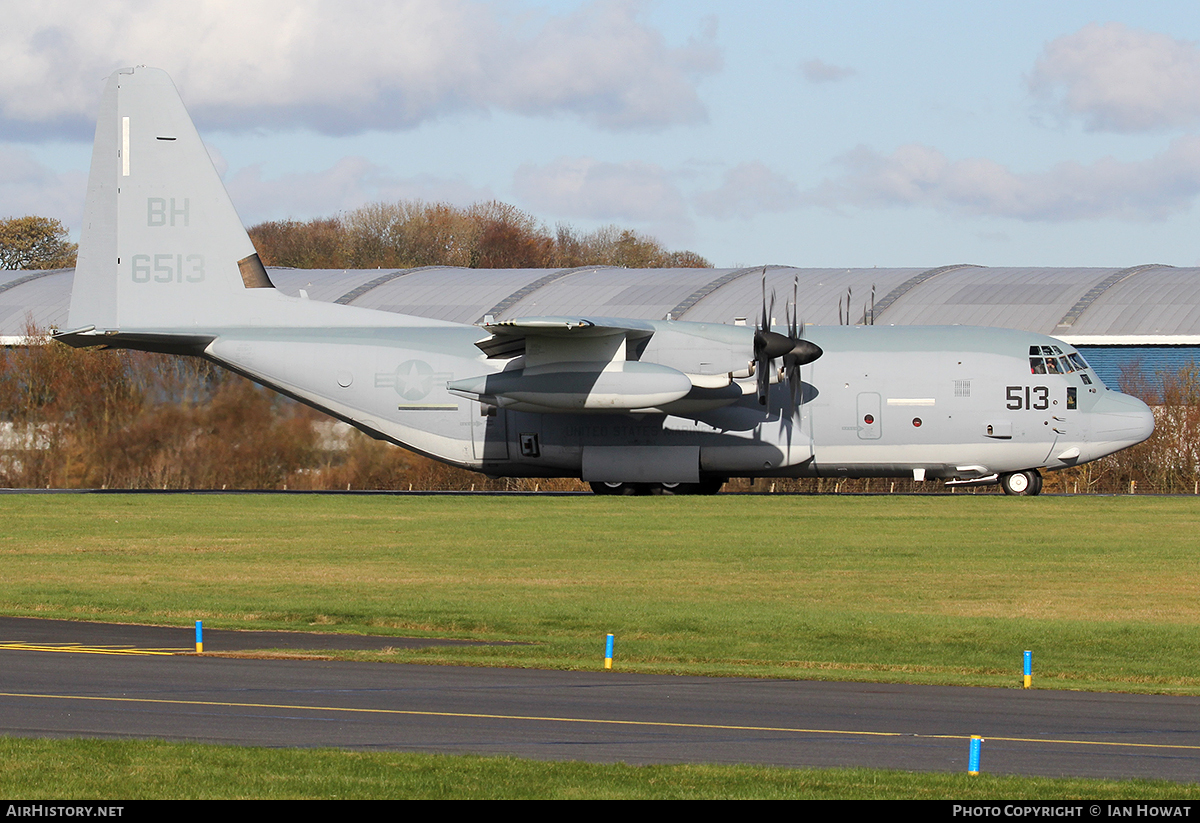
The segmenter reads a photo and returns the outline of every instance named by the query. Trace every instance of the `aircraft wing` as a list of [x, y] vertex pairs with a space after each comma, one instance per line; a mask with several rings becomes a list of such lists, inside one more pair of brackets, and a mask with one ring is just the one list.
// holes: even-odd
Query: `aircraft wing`
[[[664, 410], [673, 411], [707, 409], [731, 404], [742, 398], [742, 387], [733, 383], [733, 373], [695, 374], [682, 363], [643, 362], [642, 357], [646, 344], [657, 334], [671, 336], [672, 332], [659, 324], [639, 320], [598, 317], [529, 317], [483, 325], [491, 336], [474, 344], [490, 358], [515, 361], [502, 372], [449, 382], [450, 392], [525, 411], [607, 411]], [[695, 348], [697, 340], [689, 336], [687, 344]]]
[[491, 359], [510, 359], [534, 350], [565, 344], [573, 350], [571, 359], [584, 360], [611, 361], [613, 353], [613, 343], [622, 340], [648, 338], [656, 331], [651, 323], [626, 319], [560, 317], [523, 318], [484, 324], [483, 328], [492, 335], [474, 344]]

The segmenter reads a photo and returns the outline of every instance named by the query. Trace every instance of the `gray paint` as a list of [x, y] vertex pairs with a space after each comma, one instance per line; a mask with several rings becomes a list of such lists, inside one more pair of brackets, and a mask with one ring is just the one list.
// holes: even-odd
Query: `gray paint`
[[[645, 483], [696, 483], [734, 476], [913, 476], [966, 479], [1069, 466], [1102, 456], [1149, 437], [1153, 418], [1144, 404], [1073, 374], [1031, 374], [1030, 347], [1069, 346], [1032, 332], [955, 326], [809, 326], [802, 341], [775, 336], [784, 346], [770, 358], [755, 328], [724, 323], [728, 307], [716, 294], [758, 291], [749, 318], [761, 313], [763, 282], [743, 271], [693, 304], [686, 322], [658, 318], [713, 282], [713, 271], [696, 269], [523, 272], [527, 285], [493, 303], [510, 316], [486, 327], [362, 307], [371, 300], [398, 301], [406, 293], [445, 314], [459, 314], [464, 302], [430, 303], [429, 286], [440, 277], [466, 282], [489, 274], [455, 270], [374, 273], [355, 291], [354, 306], [288, 293], [244, 272], [254, 250], [170, 79], [160, 70], [141, 68], [113, 74], [101, 109], [87, 211], [116, 221], [107, 235], [98, 220], [87, 235], [64, 343], [123, 346], [203, 356], [370, 432], [446, 462], [498, 475], [579, 477]], [[791, 294], [831, 288], [827, 271], [770, 267], [765, 288], [781, 296], [774, 310], [782, 322]], [[980, 283], [978, 268], [915, 278], [901, 271], [910, 296], [953, 281], [961, 289]], [[815, 345], [824, 353], [814, 361], [806, 356], [791, 386], [780, 380], [787, 361]], [[1046, 285], [1054, 275], [1021, 271], [1022, 282]], [[986, 306], [989, 291], [976, 286], [972, 300]], [[1012, 435], [987, 436], [987, 424]]]

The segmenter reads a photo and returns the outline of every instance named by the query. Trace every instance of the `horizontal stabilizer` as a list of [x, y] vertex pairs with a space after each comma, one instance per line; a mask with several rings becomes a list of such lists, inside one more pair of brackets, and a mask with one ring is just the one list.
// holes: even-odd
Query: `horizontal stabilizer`
[[54, 333], [53, 339], [75, 348], [99, 347], [104, 348], [119, 348], [180, 354], [199, 355], [216, 338], [216, 334], [202, 334], [177, 332], [99, 332], [90, 326], [76, 330]]

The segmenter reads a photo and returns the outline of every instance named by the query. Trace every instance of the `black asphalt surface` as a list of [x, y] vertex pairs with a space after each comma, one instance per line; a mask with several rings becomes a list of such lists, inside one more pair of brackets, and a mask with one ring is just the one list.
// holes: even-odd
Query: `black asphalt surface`
[[[969, 735], [983, 735], [982, 771], [1050, 776], [1141, 777], [1190, 782], [1200, 781], [1200, 698], [1024, 690], [631, 675], [617, 671], [592, 673], [174, 655], [150, 656], [23, 650], [9, 644], [120, 645], [118, 638], [133, 639], [139, 648], [163, 648], [162, 631], [175, 632], [180, 649], [193, 645], [190, 631], [41, 621], [20, 639], [6, 620], [0, 634], [0, 733], [14, 736], [148, 738], [269, 746], [400, 750], [449, 753], [507, 754], [531, 758], [640, 763], [706, 762], [771, 764], [792, 767], [863, 766], [951, 772], [966, 771]], [[332, 636], [230, 631], [243, 646], [277, 647], [280, 634], [311, 650]], [[216, 631], [204, 649], [220, 646]]]

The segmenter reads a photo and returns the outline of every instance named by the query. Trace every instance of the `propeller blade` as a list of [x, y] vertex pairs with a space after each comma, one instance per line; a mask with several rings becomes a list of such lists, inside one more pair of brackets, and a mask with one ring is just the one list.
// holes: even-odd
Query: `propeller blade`
[[764, 266], [762, 276], [762, 310], [761, 319], [758, 328], [761, 330], [769, 330], [770, 324], [767, 303], [766, 280], [766, 268]]
[[797, 328], [798, 314], [798, 275], [794, 275], [793, 298], [792, 304], [794, 312], [793, 316], [789, 317], [789, 336], [794, 339], [800, 336]]

